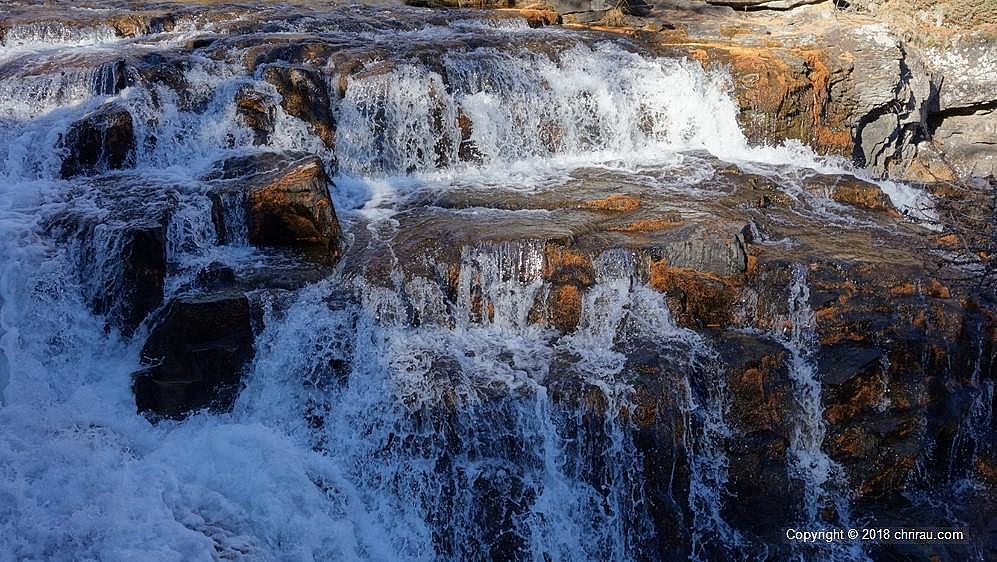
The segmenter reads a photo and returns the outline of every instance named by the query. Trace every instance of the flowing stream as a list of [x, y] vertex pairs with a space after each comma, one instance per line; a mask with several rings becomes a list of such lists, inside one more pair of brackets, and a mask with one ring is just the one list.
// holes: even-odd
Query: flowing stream
[[[516, 21], [461, 17], [445, 26], [403, 12], [404, 29], [345, 25], [350, 18], [275, 24], [274, 36], [306, 32], [373, 52], [362, 69], [329, 63], [325, 72], [337, 141], [332, 149], [303, 122], [276, 105], [271, 134], [263, 146], [239, 117], [234, 96], [247, 88], [276, 101], [280, 94], [262, 78], [267, 63], [246, 73], [247, 46], [235, 42], [209, 56], [189, 52], [172, 87], [143, 77], [134, 61], [169, 55], [203, 33], [226, 36], [239, 20], [192, 20], [142, 37], [120, 38], [107, 26], [25, 25], [7, 30], [0, 52], [0, 543], [13, 559], [186, 560], [433, 560], [438, 559], [625, 560], [663, 557], [652, 511], [664, 509], [647, 491], [648, 465], [667, 464], [677, 525], [693, 559], [749, 558], [760, 551], [723, 517], [728, 496], [727, 401], [721, 380], [725, 367], [706, 338], [677, 325], [663, 295], [650, 287], [641, 256], [621, 249], [595, 256], [593, 286], [583, 294], [578, 327], [565, 334], [531, 319], [534, 302], [551, 291], [542, 241], [489, 242], [462, 247], [453, 296], [428, 277], [408, 274], [392, 262], [376, 281], [342, 266], [301, 287], [250, 290], [259, 314], [254, 358], [233, 411], [153, 424], [136, 412], [131, 386], [149, 321], [128, 334], [108, 319], [127, 317], [111, 297], [122, 291], [122, 231], [144, 221], [167, 220], [165, 299], [185, 292], [201, 267], [217, 261], [241, 271], [285, 262], [248, 245], [243, 216], [228, 216], [224, 245], [214, 230], [205, 176], [220, 159], [269, 151], [308, 151], [324, 160], [347, 243], [393, 245], [398, 215], [415, 199], [464, 190], [524, 194], [568, 183], [579, 169], [622, 175], [663, 191], [696, 193], [698, 179], [714, 174], [701, 155], [788, 178], [842, 167], [799, 146], [749, 147], [724, 78], [691, 61], [654, 57], [616, 39], [531, 29]], [[805, 483], [805, 518], [817, 523], [820, 509], [833, 503], [839, 522], [847, 520], [848, 499], [834, 491], [837, 469], [822, 450], [820, 391], [810, 359], [813, 315], [801, 272], [788, 295], [794, 333], [781, 340], [792, 355], [792, 377], [800, 415], [787, 470]], [[72, 123], [110, 102], [126, 108], [133, 120], [136, 145], [132, 166], [63, 179], [64, 138]], [[649, 458], [635, 443], [639, 350], [651, 350], [669, 369], [676, 436], [672, 458]], [[883, 183], [897, 206], [915, 206], [923, 196], [904, 186]]]

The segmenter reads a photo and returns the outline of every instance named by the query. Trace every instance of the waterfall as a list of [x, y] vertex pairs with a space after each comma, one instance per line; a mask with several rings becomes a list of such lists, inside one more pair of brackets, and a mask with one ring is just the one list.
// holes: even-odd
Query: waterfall
[[[795, 263], [792, 268], [793, 277], [788, 296], [788, 314], [785, 321], [789, 326], [787, 331], [777, 336], [790, 354], [789, 371], [794, 387], [794, 396], [797, 409], [788, 455], [790, 473], [793, 477], [802, 481], [804, 490], [801, 523], [819, 528], [831, 525], [847, 528], [851, 525], [850, 503], [843, 468], [824, 452], [823, 444], [826, 433], [821, 383], [818, 379], [814, 354], [817, 349], [816, 316], [810, 304], [811, 295], [805, 267]], [[829, 549], [820, 551], [822, 556], [831, 556], [835, 559], [852, 560], [866, 558], [860, 543], [838, 543]], [[828, 515], [827, 509], [834, 510]]]
[[[77, 24], [18, 24], [3, 31], [0, 59], [0, 474], [0, 550], [25, 559], [466, 560], [484, 558], [558, 561], [747, 558], [763, 549], [723, 517], [729, 494], [727, 368], [706, 336], [684, 326], [649, 280], [649, 255], [620, 244], [613, 251], [589, 250], [568, 227], [522, 234], [517, 219], [554, 216], [547, 208], [504, 209], [502, 203], [591, 178], [602, 197], [618, 188], [597, 174], [612, 171], [655, 191], [704, 196], [698, 185], [727, 163], [791, 178], [842, 167], [799, 146], [749, 147], [726, 78], [690, 60], [650, 55], [625, 40], [527, 28], [525, 23], [456, 11], [444, 19], [415, 10], [345, 7], [287, 16], [279, 10], [230, 7], [218, 14], [200, 12], [168, 31], [150, 24], [139, 37], [123, 37], [99, 20], [102, 10], [72, 12]], [[255, 352], [233, 410], [153, 423], [137, 413], [132, 374], [151, 366], [143, 344], [172, 298], [202, 292], [199, 274], [215, 265], [239, 279], [230, 289], [251, 302]], [[342, 262], [327, 268], [285, 248], [252, 246], [245, 190], [227, 190], [226, 160], [268, 156], [319, 157], [344, 233]], [[792, 331], [777, 338], [789, 350], [797, 410], [788, 469], [805, 487], [804, 523], [822, 526], [821, 509], [834, 505], [837, 525], [849, 522], [842, 470], [820, 449], [825, 433], [814, 357], [816, 342], [805, 272], [797, 267], [789, 303]], [[111, 114], [131, 143], [118, 166], [103, 155], [71, 174], [63, 162], [108, 140], [73, 146], [71, 130], [86, 132]], [[579, 304], [568, 327], [556, 325], [551, 247], [576, 255], [585, 278], [570, 287]], [[311, 107], [267, 79], [267, 68], [309, 67], [328, 95], [328, 107]], [[163, 275], [137, 311], [120, 304], [130, 275], [143, 278]], [[270, 129], [257, 135], [237, 99], [251, 90]], [[465, 219], [466, 232], [442, 229], [415, 212]], [[482, 206], [447, 208], [443, 197], [492, 195]], [[641, 432], [667, 436], [669, 442], [655, 450]], [[286, 48], [309, 36], [317, 53]], [[571, 200], [560, 206], [581, 213], [582, 204]], [[667, 537], [656, 517], [675, 524]]]

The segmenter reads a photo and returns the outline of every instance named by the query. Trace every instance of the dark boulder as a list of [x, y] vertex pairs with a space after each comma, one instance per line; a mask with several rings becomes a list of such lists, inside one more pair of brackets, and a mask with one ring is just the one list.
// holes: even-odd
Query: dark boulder
[[169, 418], [181, 418], [192, 412], [206, 408], [212, 411], [224, 411], [230, 408], [238, 394], [244, 369], [253, 356], [253, 335], [250, 303], [244, 294], [235, 291], [203, 296], [182, 296], [171, 301], [152, 330], [142, 350], [142, 363], [147, 366], [135, 375], [133, 388], [138, 410]]
[[79, 175], [91, 175], [107, 170], [124, 168], [134, 165], [136, 144], [132, 116], [124, 106], [111, 102], [99, 107], [71, 125], [62, 140], [62, 145], [66, 153], [60, 171], [62, 177], [67, 178]]
[[730, 398], [730, 408], [727, 417], [731, 432], [727, 451], [730, 459], [728, 489], [732, 499], [724, 504], [724, 518], [739, 529], [771, 543], [778, 543], [778, 532], [794, 521], [797, 507], [802, 504], [802, 485], [790, 479], [787, 470], [787, 453], [793, 428], [793, 408], [792, 383], [789, 377], [788, 354], [780, 344], [756, 335], [726, 332], [717, 336], [716, 348], [725, 365], [727, 394]]

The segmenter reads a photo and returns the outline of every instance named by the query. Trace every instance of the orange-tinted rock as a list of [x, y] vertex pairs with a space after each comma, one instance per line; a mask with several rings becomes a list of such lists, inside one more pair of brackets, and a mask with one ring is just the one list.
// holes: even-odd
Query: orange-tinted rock
[[237, 112], [245, 124], [254, 133], [254, 145], [260, 145], [267, 144], [274, 129], [275, 112], [269, 101], [265, 95], [249, 87], [238, 90], [235, 99]]
[[807, 180], [804, 184], [805, 189], [818, 192], [822, 191], [827, 192], [834, 201], [887, 214], [894, 217], [899, 217], [900, 215], [889, 198], [878, 185], [858, 179], [853, 176], [840, 175], [838, 176], [815, 176]]
[[516, 12], [525, 19], [530, 27], [536, 28], [561, 24], [561, 16], [556, 10], [550, 9], [528, 8], [516, 9]]
[[[256, 157], [237, 157], [222, 162], [216, 175], [208, 178], [221, 183], [212, 193], [214, 222], [222, 240], [233, 226], [225, 223], [229, 215], [225, 211], [225, 205], [241, 204], [245, 206], [246, 226], [249, 243], [260, 246], [282, 246], [318, 251], [320, 260], [334, 263], [340, 255], [341, 231], [329, 193], [329, 180], [318, 157], [306, 157], [291, 161], [275, 155], [261, 155]], [[241, 197], [230, 198], [225, 194], [234, 194]]]
[[640, 199], [626, 194], [614, 194], [604, 198], [587, 201], [579, 205], [585, 209], [615, 212], [632, 212], [640, 207]]
[[685, 224], [679, 216], [674, 218], [658, 219], [651, 219], [635, 221], [619, 227], [610, 227], [609, 230], [613, 231], [634, 233], [643, 232], [654, 232], [671, 229]]
[[582, 312], [582, 292], [576, 285], [562, 285], [553, 289], [550, 302], [550, 310], [551, 323], [554, 327], [563, 332], [570, 332], [577, 327]]
[[536, 318], [564, 332], [570, 332], [576, 328], [581, 316], [583, 291], [595, 282], [593, 266], [589, 257], [572, 251], [556, 244], [549, 244], [545, 250], [545, 267], [542, 275], [551, 285], [546, 303], [538, 303], [546, 313], [546, 318]]
[[249, 231], [250, 240], [259, 244], [322, 246], [328, 248], [329, 258], [334, 261], [339, 254], [340, 229], [328, 191], [328, 180], [320, 159], [308, 158], [294, 163], [286, 172], [251, 189], [248, 194], [248, 207], [250, 220]]
[[473, 131], [473, 124], [470, 118], [461, 110], [457, 117], [457, 126], [460, 133], [460, 139], [458, 149], [458, 157], [461, 161], [470, 162], [479, 161], [482, 159], [482, 155], [478, 149], [472, 137]]
[[728, 326], [732, 319], [733, 305], [737, 296], [737, 289], [732, 281], [717, 275], [688, 268], [670, 267], [665, 259], [651, 264], [650, 271], [649, 285], [656, 290], [666, 293], [670, 308], [680, 325], [694, 327], [721, 327]]
[[834, 65], [826, 51], [746, 46], [702, 41], [683, 43], [684, 37], [672, 45], [680, 48], [709, 69], [728, 67], [734, 80], [734, 89], [741, 108], [739, 119], [749, 139], [758, 142], [776, 142], [786, 139], [799, 139], [823, 153], [850, 155], [853, 147], [850, 124], [847, 115], [833, 107], [830, 92]]
[[120, 37], [135, 37], [151, 33], [169, 32], [174, 30], [176, 26], [176, 18], [170, 14], [136, 13], [125, 13], [111, 17], [107, 22]]

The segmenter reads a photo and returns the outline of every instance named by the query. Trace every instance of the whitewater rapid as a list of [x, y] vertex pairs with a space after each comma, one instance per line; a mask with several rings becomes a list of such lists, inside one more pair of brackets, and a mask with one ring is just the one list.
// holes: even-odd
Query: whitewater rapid
[[[87, 307], [94, 291], [115, 286], [113, 224], [95, 255], [82, 259], [80, 247], [48, 237], [45, 222], [68, 211], [102, 221], [109, 215], [89, 178], [61, 179], [62, 136], [74, 120], [112, 100], [133, 114], [138, 144], [134, 168], [107, 174], [149, 201], [167, 192], [177, 203], [169, 221], [167, 302], [201, 267], [216, 260], [244, 268], [265, 258], [246, 244], [217, 245], [202, 177], [222, 157], [272, 150], [316, 153], [334, 172], [333, 199], [346, 226], [389, 220], [397, 204], [414, 194], [465, 187], [527, 191], [567, 181], [572, 171], [585, 167], [635, 174], [673, 168], [703, 150], [722, 160], [787, 178], [842, 169], [843, 163], [816, 156], [801, 145], [750, 147], [737, 123], [737, 110], [724, 75], [707, 73], [695, 62], [646, 56], [611, 41], [575, 42], [555, 54], [489, 47], [444, 52], [435, 66], [395, 60], [376, 71], [346, 76], [346, 93], [333, 102], [338, 143], [330, 150], [307, 126], [278, 107], [270, 143], [260, 148], [237, 115], [233, 95], [246, 86], [277, 97], [273, 86], [243, 72], [239, 61], [194, 57], [185, 74], [190, 100], [159, 84], [106, 89], [108, 68], [85, 61], [113, 62], [120, 52], [164, 52], [213, 27], [192, 23], [150, 40], [117, 38], [110, 29], [17, 28], [5, 37], [0, 63], [30, 69], [0, 77], [0, 547], [0, 559], [105, 560], [433, 560], [444, 544], [451, 559], [466, 559], [493, 542], [489, 524], [517, 531], [505, 547], [534, 560], [631, 559], [646, 551], [650, 523], [639, 475], [643, 469], [625, 419], [608, 415], [597, 432], [551, 396], [551, 365], [562, 354], [574, 355], [576, 369], [620, 411], [631, 398], [618, 342], [647, 340], [686, 358], [690, 372], [717, 370], [715, 355], [697, 335], [676, 325], [662, 296], [639, 281], [630, 256], [601, 256], [598, 289], [586, 294], [578, 331], [563, 337], [528, 320], [534, 296], [549, 289], [540, 278], [541, 250], [526, 244], [482, 248], [462, 255], [457, 305], [448, 304], [437, 287], [409, 280], [404, 292], [330, 274], [327, 279], [296, 291], [254, 293], [252, 297], [263, 312], [254, 361], [233, 411], [153, 424], [136, 413], [131, 384], [148, 324], [127, 338]], [[695, 556], [707, 548], [737, 550], [741, 538], [721, 517], [728, 462], [717, 443], [725, 437], [725, 398], [708, 382], [687, 379], [679, 391], [692, 476], [690, 498]], [[431, 25], [395, 37], [389, 32], [348, 33], [376, 42], [446, 39], [457, 32], [518, 36], [533, 34], [524, 24], [471, 22], [450, 29]], [[905, 186], [883, 183], [897, 207], [923, 207], [923, 196]], [[498, 493], [523, 507], [498, 523], [482, 502]], [[460, 115], [471, 121], [476, 161], [461, 160]], [[480, 284], [494, 310], [482, 315], [471, 282]], [[813, 451], [815, 435], [794, 445], [801, 464]], [[796, 380], [812, 408], [812, 383], [802, 371]], [[44, 71], [44, 61], [68, 64], [63, 71]], [[338, 380], [327, 368], [342, 365]], [[422, 323], [410, 325], [413, 307]], [[511, 263], [523, 278], [508, 276]]]

